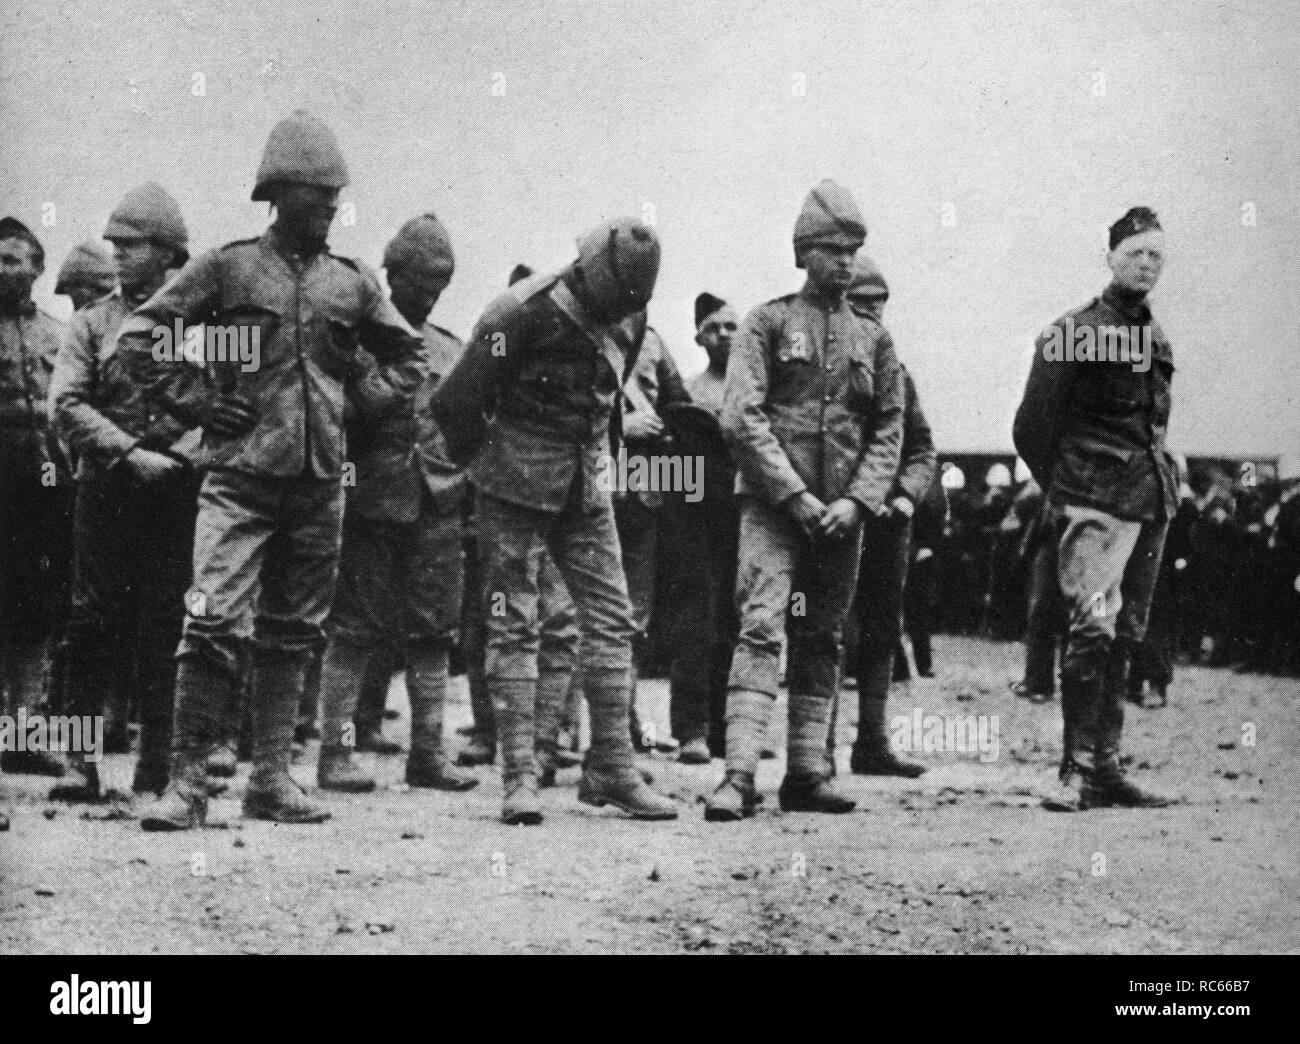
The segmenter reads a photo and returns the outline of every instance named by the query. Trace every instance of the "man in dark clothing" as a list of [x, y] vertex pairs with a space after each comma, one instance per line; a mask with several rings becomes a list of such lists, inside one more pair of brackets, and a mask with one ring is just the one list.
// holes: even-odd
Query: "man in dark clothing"
[[1106, 806], [1151, 807], [1169, 803], [1128, 781], [1120, 766], [1120, 746], [1130, 649], [1144, 634], [1167, 525], [1177, 506], [1177, 469], [1164, 444], [1171, 403], [1172, 351], [1146, 303], [1164, 264], [1164, 237], [1153, 211], [1135, 207], [1110, 228], [1108, 261], [1115, 279], [1102, 295], [1052, 325], [1040, 336], [1013, 432], [1016, 448], [1048, 495], [1057, 534], [1059, 576], [1069, 615], [1069, 637], [1061, 673], [1064, 737], [1059, 792], [1045, 799], [1046, 808], [1067, 811]]
[[[198, 441], [186, 435], [189, 425], [149, 402], [117, 345], [117, 333], [132, 311], [162, 287], [168, 271], [182, 266], [188, 258], [186, 229], [178, 205], [162, 187], [149, 182], [127, 194], [111, 215], [104, 236], [114, 247], [119, 284], [114, 291], [74, 315], [58, 357], [50, 391], [52, 424], [78, 460], [72, 610], [64, 645], [67, 696], [71, 714], [110, 716], [105, 735], [126, 731], [126, 695], [118, 691], [120, 682], [133, 678], [141, 726], [141, 745], [133, 785], [136, 794], [160, 794], [168, 784], [176, 649], [185, 612], [184, 596], [189, 583], [199, 480], [190, 458]], [[58, 789], [61, 797], [93, 800], [101, 796], [96, 764], [73, 758], [83, 780]]]
[[[73, 486], [60, 447], [49, 428], [47, 410], [49, 383], [63, 333], [63, 324], [36, 306], [31, 297], [32, 286], [44, 270], [44, 250], [34, 234], [18, 219], [0, 218], [0, 679], [6, 714], [35, 713], [43, 696], [49, 640], [60, 624], [60, 612], [65, 608], [72, 529]], [[66, 767], [56, 752], [29, 749], [0, 751], [0, 768], [7, 772], [60, 776]]]

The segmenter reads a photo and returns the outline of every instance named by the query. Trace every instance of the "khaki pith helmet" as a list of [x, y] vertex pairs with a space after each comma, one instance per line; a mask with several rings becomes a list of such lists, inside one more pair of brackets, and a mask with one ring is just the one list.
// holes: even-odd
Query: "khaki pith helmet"
[[95, 240], [87, 240], [73, 249], [66, 258], [58, 273], [54, 293], [60, 295], [69, 294], [73, 288], [84, 287], [99, 290], [106, 294], [113, 289], [116, 279], [116, 269], [111, 254]]
[[434, 213], [427, 213], [406, 222], [385, 248], [382, 264], [384, 268], [413, 269], [428, 277], [449, 279], [454, 270], [454, 257], [448, 233]]
[[604, 315], [624, 315], [645, 308], [652, 296], [660, 261], [660, 247], [654, 230], [634, 218], [622, 218], [602, 223], [587, 233], [579, 242], [578, 264], [594, 302]]
[[284, 182], [295, 182], [339, 190], [348, 184], [350, 180], [346, 163], [334, 134], [321, 119], [303, 110], [296, 110], [273, 127], [269, 135], [257, 174], [252, 197], [254, 201], [270, 201], [272, 185]]
[[111, 241], [150, 240], [177, 251], [177, 266], [185, 264], [189, 259], [187, 230], [178, 204], [166, 190], [154, 182], [148, 182], [128, 192], [111, 214], [103, 238]]

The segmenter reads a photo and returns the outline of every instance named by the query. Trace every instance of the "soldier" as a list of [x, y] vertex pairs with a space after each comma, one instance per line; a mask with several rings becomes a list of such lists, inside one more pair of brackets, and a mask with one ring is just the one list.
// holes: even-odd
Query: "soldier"
[[855, 807], [830, 782], [825, 751], [832, 706], [838, 687], [843, 623], [856, 587], [863, 517], [887, 515], [902, 442], [904, 403], [902, 375], [888, 334], [875, 321], [858, 316], [844, 300], [855, 255], [867, 233], [852, 196], [839, 185], [825, 180], [809, 193], [794, 229], [795, 261], [809, 273], [803, 289], [753, 309], [742, 326], [729, 360], [722, 423], [739, 471], [737, 487], [741, 497], [740, 562], [737, 597], [742, 622], [728, 687], [726, 775], [705, 806], [707, 820], [726, 821], [752, 815], [757, 801], [753, 778], [779, 682], [783, 626], [788, 640], [789, 714], [786, 774], [778, 794], [782, 810], [845, 813]]
[[486, 674], [503, 755], [503, 822], [532, 824], [542, 821], [536, 795], [535, 712], [538, 684], [537, 545], [547, 545], [578, 608], [582, 628], [583, 686], [590, 711], [592, 738], [578, 793], [579, 800], [596, 806], [611, 805], [641, 819], [673, 819], [677, 814], [674, 803], [654, 793], [636, 772], [629, 730], [635, 628], [622, 569], [610, 493], [610, 426], [619, 416], [621, 387], [635, 365], [618, 324], [647, 306], [658, 270], [659, 246], [652, 230], [636, 221], [619, 220], [599, 225], [580, 240], [578, 260], [559, 273], [525, 278], [491, 305], [480, 320], [465, 355], [433, 395], [433, 405], [454, 462], [467, 462], [478, 493], [477, 519], [484, 574], [484, 600], [487, 625]]
[[[129, 314], [162, 287], [168, 271], [188, 261], [186, 226], [175, 200], [157, 184], [147, 183], [129, 192], [112, 212], [103, 237], [113, 243], [118, 288], [73, 316], [57, 361], [50, 388], [52, 424], [77, 457], [72, 608], [63, 651], [70, 713], [108, 716], [104, 733], [125, 732], [127, 700], [120, 681], [134, 677], [142, 729], [133, 789], [138, 794], [160, 794], [167, 785], [173, 707], [174, 655], [185, 611], [184, 594], [189, 584], [198, 480], [181, 440], [190, 426], [149, 402], [118, 347], [117, 334]], [[101, 796], [96, 764], [73, 758], [82, 779], [57, 790], [62, 798], [93, 800]]]
[[425, 380], [411, 397], [393, 397], [384, 384], [375, 382], [381, 393], [371, 401], [371, 381], [358, 381], [354, 390], [355, 416], [348, 429], [348, 447], [356, 469], [356, 483], [348, 492], [338, 590], [327, 626], [330, 639], [324, 659], [322, 739], [317, 778], [320, 788], [350, 792], [372, 791], [376, 781], [353, 757], [353, 716], [369, 663], [377, 653], [390, 663], [394, 645], [405, 664], [411, 715], [411, 743], [405, 776], [407, 785], [462, 792], [477, 785], [477, 779], [452, 767], [443, 746], [443, 715], [448, 673], [448, 651], [456, 639], [463, 579], [460, 510], [467, 491], [465, 474], [446, 459], [441, 433], [429, 409], [429, 395], [460, 356], [464, 347], [453, 334], [428, 322], [428, 316], [450, 280], [455, 265], [448, 235], [436, 216], [427, 213], [404, 223], [382, 256], [394, 307], [411, 326], [423, 333]]
[[[539, 633], [535, 752], [539, 768], [538, 783], [544, 788], [555, 784], [557, 770], [581, 763], [576, 752], [561, 748], [560, 739], [572, 690], [581, 690], [578, 666], [581, 636], [575, 607], [552, 556], [543, 544], [534, 549], [537, 557], [537, 608]], [[462, 751], [457, 762], [469, 766], [493, 763], [496, 755], [496, 722], [485, 674], [486, 638], [481, 562], [477, 540], [472, 538], [466, 566], [467, 595], [463, 615], [465, 633], [463, 642], [474, 723], [469, 742]], [[508, 285], [512, 286], [534, 274], [532, 269], [520, 263], [511, 272]], [[472, 515], [468, 528], [477, 533]]]
[[[144, 830], [186, 829], [203, 823], [207, 811], [206, 756], [228, 712], [250, 641], [254, 768], [242, 805], [246, 816], [289, 822], [321, 822], [330, 814], [308, 799], [288, 773], [295, 715], [302, 693], [306, 660], [324, 640], [322, 624], [332, 604], [342, 527], [345, 385], [366, 384], [367, 402], [409, 394], [421, 378], [420, 341], [384, 295], [376, 276], [357, 262], [328, 253], [326, 239], [348, 171], [334, 135], [318, 118], [299, 110], [272, 128], [251, 196], [271, 203], [275, 220], [263, 235], [206, 253], [193, 261], [128, 319], [120, 335], [158, 403], [185, 422], [201, 425], [208, 464], [199, 495], [192, 584], [178, 657], [173, 767], [167, 791], [141, 819]], [[165, 331], [201, 323], [213, 333], [260, 346], [252, 359], [205, 347], [204, 369], [166, 351]], [[372, 355], [383, 371], [365, 365], [358, 346]]]
[[[932, 437], [910, 375], [902, 369], [905, 401], [900, 465], [890, 494], [888, 514], [866, 516], [863, 521], [862, 549], [855, 605], [859, 628], [855, 676], [858, 688], [857, 734], [850, 757], [850, 769], [854, 774], [918, 777], [926, 770], [921, 766], [898, 758], [890, 747], [886, 724], [886, 708], [895, 652], [901, 637], [903, 596], [907, 579], [912, 518], [936, 480], [937, 460]], [[872, 260], [859, 254], [845, 298], [852, 309], [879, 325], [889, 292], [884, 276]], [[834, 767], [835, 731], [833, 724], [828, 737], [830, 759]]]
[[[72, 486], [60, 449], [47, 423], [48, 385], [63, 332], [63, 324], [36, 306], [31, 297], [32, 287], [44, 270], [44, 251], [38, 239], [21, 221], [7, 216], [0, 220], [0, 684], [7, 695], [6, 713], [36, 712], [43, 692], [48, 641], [58, 624], [66, 587], [71, 538]], [[5, 772], [60, 776], [65, 770], [63, 759], [49, 750], [7, 750], [0, 753], [0, 766]]]
[[[633, 315], [626, 325], [632, 338], [640, 340], [634, 370], [624, 386], [622, 426], [623, 442], [629, 462], [672, 451], [672, 435], [665, 424], [663, 413], [691, 401], [670, 352], [644, 315]], [[615, 491], [614, 502], [623, 568], [627, 581], [637, 635], [634, 644], [634, 664], [639, 665], [645, 658], [657, 588], [659, 526], [664, 502], [664, 491], [642, 488], [639, 483], [632, 489]], [[677, 750], [677, 743], [669, 736], [655, 736], [653, 730], [641, 728], [634, 688], [631, 717], [632, 739], [638, 750], [658, 749], [670, 753]]]
[[113, 257], [94, 240], [89, 240], [72, 249], [59, 270], [54, 293], [69, 296], [75, 312], [115, 290], [117, 274]]
[[713, 756], [725, 756], [725, 719], [726, 685], [738, 629], [734, 600], [740, 518], [734, 490], [736, 472], [719, 425], [727, 361], [739, 321], [734, 309], [721, 299], [705, 292], [695, 299], [696, 342], [708, 353], [708, 368], [685, 383], [693, 403], [664, 411], [677, 453], [704, 460], [703, 498], [692, 503], [679, 493], [666, 497], [663, 532], [673, 554], [665, 559], [667, 599], [675, 611], [667, 626], [674, 652], [670, 670], [670, 710], [673, 733], [681, 745], [677, 759], [686, 764], [708, 764]]
[[[1061, 671], [1064, 748], [1060, 771], [1061, 789], [1043, 802], [1050, 810], [1069, 811], [1098, 807], [1161, 807], [1169, 800], [1142, 790], [1126, 778], [1119, 764], [1129, 650], [1143, 638], [1167, 525], [1177, 506], [1178, 474], [1164, 441], [1171, 405], [1172, 351], [1146, 303], [1164, 264], [1164, 236], [1156, 216], [1149, 208], [1134, 207], [1110, 228], [1108, 262], [1114, 280], [1101, 296], [1064, 317], [1040, 335], [1013, 434], [1016, 447], [1047, 496], [1054, 513], [1060, 583], [1069, 618], [1069, 634]], [[1103, 345], [1101, 362], [1085, 347]]]

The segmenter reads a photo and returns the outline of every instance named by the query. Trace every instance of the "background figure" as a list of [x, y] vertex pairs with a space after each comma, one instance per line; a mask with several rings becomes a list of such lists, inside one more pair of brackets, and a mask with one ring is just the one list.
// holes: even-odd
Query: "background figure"
[[[655, 330], [647, 325], [644, 313], [633, 314], [620, 325], [637, 355], [634, 369], [624, 385], [622, 423], [623, 446], [629, 461], [674, 453], [672, 433], [667, 429], [662, 414], [669, 408], [691, 402], [671, 355]], [[634, 662], [640, 669], [647, 652], [647, 640], [655, 601], [658, 563], [659, 521], [664, 502], [664, 490], [633, 488], [614, 491], [614, 508], [622, 559], [637, 635], [634, 644]], [[644, 730], [640, 724], [634, 687], [631, 722], [632, 742], [637, 749], [676, 750], [676, 741]]]
[[[948, 512], [947, 491], [937, 475], [918, 506], [912, 520], [910, 559], [904, 594], [904, 627], [909, 639], [917, 675], [922, 678], [934, 677], [932, 638], [940, 595], [939, 559], [944, 540]], [[906, 680], [907, 675], [898, 679], [897, 665], [907, 672], [907, 656], [900, 643], [896, 657], [895, 680]]]
[[[72, 714], [105, 716], [105, 748], [119, 750], [126, 743], [128, 704], [124, 682], [135, 692], [141, 724], [141, 747], [132, 788], [137, 794], [161, 794], [169, 778], [176, 649], [186, 608], [184, 598], [189, 583], [199, 477], [193, 464], [198, 438], [182, 420], [150, 404], [115, 340], [129, 314], [161, 288], [168, 272], [188, 260], [186, 228], [177, 204], [163, 188], [149, 182], [127, 194], [112, 213], [103, 238], [113, 242], [118, 288], [73, 316], [51, 383], [51, 413], [56, 429], [77, 455], [74, 569], [71, 613], [64, 645], [67, 697]], [[73, 759], [82, 779], [58, 790], [58, 797], [93, 800], [101, 795], [96, 763]]]
[[1058, 575], [1057, 538], [1046, 499], [1037, 483], [1031, 479], [1017, 499], [1016, 510], [1026, 518], [1020, 550], [1021, 559], [1026, 563], [1026, 624], [1024, 633], [1025, 657], [1023, 678], [1010, 686], [1016, 694], [1036, 703], [1048, 702], [1055, 698], [1057, 683], [1057, 662], [1058, 646], [1063, 645], [1067, 624], [1066, 612]]
[[[45, 689], [50, 639], [61, 625], [61, 613], [66, 605], [72, 533], [73, 487], [65, 459], [47, 421], [48, 386], [64, 332], [63, 324], [34, 305], [30, 291], [44, 269], [44, 250], [34, 234], [18, 219], [0, 218], [0, 683], [4, 691], [3, 708], [8, 715], [37, 712]], [[7, 772], [58, 776], [64, 773], [63, 759], [46, 750], [6, 750], [0, 754], [0, 768]]]

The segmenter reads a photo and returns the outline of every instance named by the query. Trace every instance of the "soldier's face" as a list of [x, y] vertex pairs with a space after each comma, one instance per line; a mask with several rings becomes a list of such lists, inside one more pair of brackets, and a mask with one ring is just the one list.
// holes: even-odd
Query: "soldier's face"
[[831, 244], [815, 244], [804, 248], [802, 259], [810, 280], [819, 291], [830, 296], [839, 296], [845, 291], [851, 282], [852, 264], [858, 248]]
[[426, 320], [449, 282], [449, 276], [436, 276], [406, 268], [387, 268], [387, 275], [392, 303], [408, 322], [417, 328]]
[[696, 341], [707, 353], [711, 367], [718, 369], [724, 368], [728, 359], [732, 343], [738, 327], [737, 313], [729, 306], [724, 306], [707, 316], [697, 332]]
[[161, 285], [168, 269], [174, 261], [174, 252], [170, 249], [147, 239], [112, 240], [115, 264], [120, 285], [127, 290]]
[[274, 201], [277, 214], [277, 223], [283, 224], [294, 237], [304, 244], [319, 249], [323, 248], [327, 240], [330, 227], [338, 208], [338, 190], [320, 186], [286, 182], [277, 186]]
[[34, 250], [27, 241], [17, 238], [0, 240], [0, 299], [9, 302], [21, 302], [28, 298], [34, 283], [43, 270], [35, 261]]
[[1139, 234], [1125, 238], [1108, 254], [1108, 262], [1116, 284], [1133, 292], [1148, 293], [1153, 289], [1158, 281], [1164, 264], [1164, 238], [1162, 230], [1150, 229]]

